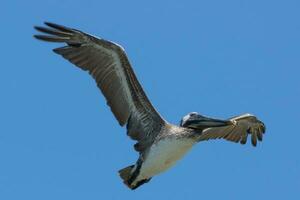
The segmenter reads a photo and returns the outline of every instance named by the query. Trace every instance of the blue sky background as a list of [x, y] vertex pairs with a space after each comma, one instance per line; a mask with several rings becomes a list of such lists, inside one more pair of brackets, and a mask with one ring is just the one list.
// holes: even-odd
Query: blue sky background
[[[177, 1], [166, 0], [138, 1], [93, 0], [87, 1], [60, 0], [44, 1], [23, 1], [4, 0], [1, 4], [0, 21], [1, 25], [0, 122], [0, 199], [7, 200], [28, 199], [32, 200], [99, 199], [240, 199], [300, 199], [300, 150], [299, 146], [300, 56], [300, 2], [296, 0], [248, 1], [243, 0]], [[94, 82], [90, 77], [51, 51], [58, 44], [47, 44], [33, 39], [33, 25], [40, 25], [44, 21], [49, 21], [73, 27], [116, 42], [125, 47], [134, 69], [148, 96], [161, 114], [172, 123], [178, 123], [182, 116], [191, 111], [197, 111], [203, 114], [223, 118], [247, 112], [253, 113], [266, 123], [267, 131], [263, 142], [254, 149], [249, 143], [244, 146], [224, 141], [203, 142], [194, 147], [190, 153], [173, 168], [135, 191], [128, 190], [117, 175], [118, 170], [135, 162], [137, 155], [132, 148], [133, 142], [125, 135], [125, 129], [119, 127]]]

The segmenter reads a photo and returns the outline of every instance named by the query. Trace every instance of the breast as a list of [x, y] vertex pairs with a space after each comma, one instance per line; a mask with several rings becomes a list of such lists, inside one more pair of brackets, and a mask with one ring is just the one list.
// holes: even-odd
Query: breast
[[141, 169], [140, 174], [143, 178], [149, 178], [164, 171], [168, 169], [172, 166], [189, 151], [195, 142], [194, 140], [187, 138], [182, 138], [178, 139], [173, 137], [171, 138], [167, 138], [163, 139], [152, 145], [148, 154], [143, 164]]

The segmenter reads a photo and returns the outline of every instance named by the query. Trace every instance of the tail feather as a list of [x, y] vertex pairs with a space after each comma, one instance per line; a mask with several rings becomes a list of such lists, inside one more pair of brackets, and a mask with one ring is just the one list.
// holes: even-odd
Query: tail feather
[[131, 177], [131, 172], [134, 167], [134, 165], [133, 165], [126, 167], [120, 170], [119, 169], [119, 174], [121, 178], [122, 178], [124, 183], [128, 186], [128, 181]]
[[133, 190], [137, 188], [145, 183], [149, 182], [151, 179], [151, 178], [140, 180], [134, 184], [133, 183], [136, 176], [135, 172], [133, 172], [133, 167], [134, 169], [135, 165], [131, 165], [131, 166], [126, 167], [120, 170], [119, 169], [119, 174], [122, 179], [124, 184], [128, 187]]

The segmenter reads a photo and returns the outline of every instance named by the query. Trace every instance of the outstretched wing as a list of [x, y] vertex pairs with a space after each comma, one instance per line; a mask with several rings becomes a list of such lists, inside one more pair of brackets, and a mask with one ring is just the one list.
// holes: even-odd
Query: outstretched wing
[[257, 140], [262, 141], [263, 135], [265, 132], [265, 127], [264, 123], [257, 119], [254, 115], [249, 114], [246, 114], [235, 117], [229, 119], [234, 122], [234, 125], [232, 125], [221, 127], [217, 127], [205, 129], [201, 135], [199, 139], [199, 141], [214, 139], [218, 139], [223, 138], [229, 141], [235, 142], [239, 142], [242, 144], [246, 144], [248, 135], [251, 135], [251, 141], [253, 146], [256, 146], [257, 142]]
[[151, 144], [153, 139], [166, 122], [160, 116], [150, 102], [144, 92], [135, 75], [124, 50], [121, 46], [112, 42], [92, 36], [81, 31], [52, 23], [44, 22], [49, 27], [42, 27], [36, 26], [35, 29], [46, 34], [33, 36], [37, 39], [50, 42], [57, 42], [66, 43], [67, 45], [63, 47], [52, 50], [83, 70], [88, 72], [94, 78], [105, 97], [111, 110], [121, 126], [127, 124], [127, 134], [133, 139], [139, 141], [135, 146], [136, 150], [141, 152]]

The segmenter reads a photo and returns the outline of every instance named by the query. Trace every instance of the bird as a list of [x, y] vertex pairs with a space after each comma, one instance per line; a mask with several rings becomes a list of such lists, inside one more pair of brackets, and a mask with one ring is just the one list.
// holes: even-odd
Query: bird
[[174, 165], [179, 160], [197, 143], [213, 139], [223, 139], [237, 143], [246, 144], [248, 135], [251, 135], [251, 141], [253, 146], [257, 146], [257, 141], [262, 141], [266, 128], [265, 124], [255, 116], [248, 113], [226, 119], [218, 119], [202, 115], [197, 112], [190, 112], [181, 119], [178, 125], [171, 124], [162, 117], [156, 110], [146, 95], [133, 70], [123, 47], [117, 43], [97, 37], [76, 29], [48, 22], [44, 22], [44, 26], [33, 26], [40, 33], [33, 35], [36, 39], [49, 42], [64, 43], [64, 46], [53, 49], [53, 51], [83, 70], [88, 72], [96, 82], [99, 88], [103, 94], [112, 112], [120, 126], [125, 126], [129, 137], [136, 141], [134, 148], [139, 154], [137, 161], [134, 164], [119, 170], [119, 175], [127, 187], [133, 190], [148, 182], [155, 176], [167, 170]]

